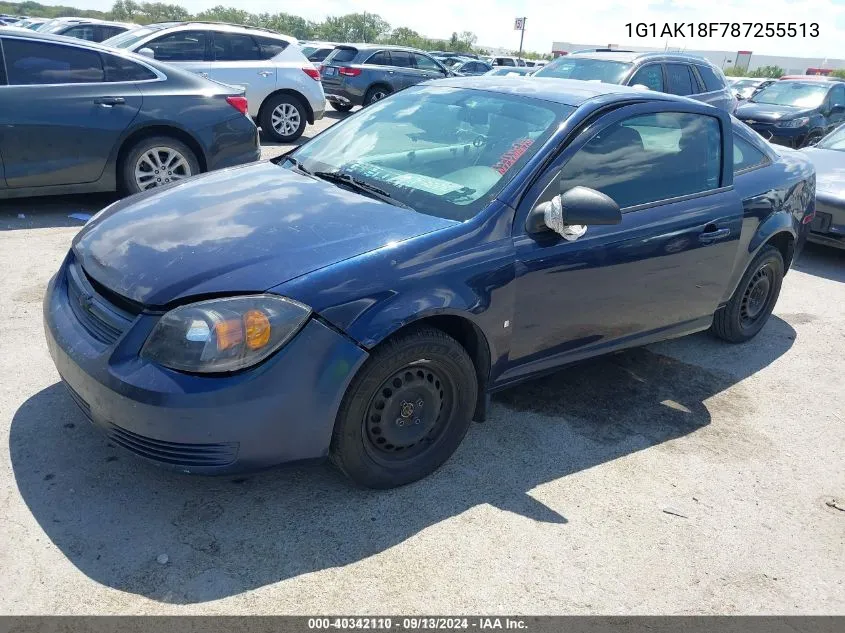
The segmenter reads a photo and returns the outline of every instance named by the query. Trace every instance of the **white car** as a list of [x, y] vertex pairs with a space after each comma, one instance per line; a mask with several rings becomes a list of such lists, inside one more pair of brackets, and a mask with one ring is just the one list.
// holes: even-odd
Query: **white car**
[[148, 25], [106, 40], [104, 45], [133, 51], [184, 68], [221, 83], [243, 88], [248, 102], [249, 114], [257, 121], [265, 135], [278, 142], [292, 142], [301, 136], [307, 125], [323, 117], [325, 110], [325, 98], [318, 70], [303, 55], [296, 39], [265, 29], [215, 23], [193, 22], [171, 22]]

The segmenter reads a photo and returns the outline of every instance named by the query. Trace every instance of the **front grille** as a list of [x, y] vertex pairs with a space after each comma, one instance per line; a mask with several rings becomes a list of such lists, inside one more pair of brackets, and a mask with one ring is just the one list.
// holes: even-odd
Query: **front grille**
[[113, 425], [109, 425], [108, 436], [116, 443], [140, 456], [153, 460], [173, 465], [184, 466], [206, 467], [213, 466], [225, 466], [235, 461], [239, 447], [238, 443], [192, 444], [160, 441], [145, 437]]
[[71, 262], [67, 269], [67, 280], [68, 302], [73, 313], [79, 322], [94, 338], [103, 343], [112, 344], [127, 330], [135, 316], [113, 304], [97, 291], [87, 277], [78, 262]]
[[832, 221], [832, 217], [830, 214], [819, 212], [817, 211], [810, 227], [813, 232], [825, 233], [829, 232]]
[[92, 417], [90, 405], [83, 399], [81, 395], [76, 392], [65, 380], [63, 383], [67, 389], [72, 398], [79, 407], [83, 412], [89, 419]]

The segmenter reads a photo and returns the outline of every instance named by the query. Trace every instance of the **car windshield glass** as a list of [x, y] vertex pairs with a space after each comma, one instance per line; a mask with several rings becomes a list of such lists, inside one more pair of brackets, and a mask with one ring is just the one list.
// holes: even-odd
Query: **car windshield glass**
[[333, 126], [292, 154], [308, 171], [340, 173], [382, 190], [398, 203], [425, 214], [461, 221], [469, 219], [483, 209], [574, 109], [568, 106], [535, 99], [470, 89], [421, 86], [404, 90], [385, 100], [373, 104], [354, 116]]
[[819, 142], [815, 147], [825, 149], [841, 151], [845, 151], [845, 125], [838, 128]]
[[632, 66], [630, 63], [597, 59], [568, 57], [561, 57], [539, 69], [534, 76], [539, 77], [546, 77], [587, 80], [596, 80], [606, 83], [618, 84], [622, 81]]
[[756, 103], [800, 107], [818, 107], [823, 101], [830, 86], [823, 84], [802, 83], [786, 81], [778, 81], [759, 92], [750, 100]]
[[101, 44], [115, 48], [130, 48], [136, 43], [142, 40], [152, 34], [158, 31], [162, 27], [143, 27], [127, 31], [105, 40]]

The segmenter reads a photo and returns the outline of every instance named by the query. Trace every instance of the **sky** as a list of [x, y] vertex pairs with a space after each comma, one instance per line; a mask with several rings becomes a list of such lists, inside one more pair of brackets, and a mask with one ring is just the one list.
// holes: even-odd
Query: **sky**
[[[612, 44], [661, 48], [666, 46], [696, 50], [748, 50], [762, 54], [791, 56], [845, 58], [845, 0], [736, 0], [722, 1], [690, 0], [592, 0], [585, 2], [542, 0], [477, 0], [473, 2], [457, 2], [453, 0], [322, 0], [287, 2], [276, 0], [178, 0], [179, 4], [194, 13], [218, 4], [233, 6], [252, 12], [287, 12], [320, 21], [328, 15], [366, 11], [379, 14], [394, 27], [406, 26], [430, 38], [448, 38], [452, 31], [470, 30], [477, 34], [479, 45], [519, 48], [519, 32], [513, 30], [514, 17], [527, 17], [524, 49], [541, 52], [551, 52], [552, 41], [593, 44]], [[819, 23], [819, 37], [775, 38], [674, 38], [628, 37], [627, 23], [656, 23], [659, 30], [664, 23], [761, 22], [807, 23]], [[109, 10], [113, 0], [65, 0], [57, 3], [92, 9]]]

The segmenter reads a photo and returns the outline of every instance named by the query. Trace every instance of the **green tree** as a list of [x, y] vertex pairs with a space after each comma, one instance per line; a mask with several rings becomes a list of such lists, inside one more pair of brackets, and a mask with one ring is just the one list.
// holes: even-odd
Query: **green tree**
[[252, 14], [244, 10], [231, 7], [225, 7], [221, 5], [217, 5], [212, 8], [196, 14], [195, 18], [199, 20], [208, 21], [214, 21], [225, 22], [235, 24], [249, 24]]
[[285, 13], [270, 14], [266, 14], [257, 15], [256, 24], [299, 39], [312, 39], [319, 36], [318, 29], [316, 24], [301, 17]]
[[777, 79], [783, 76], [785, 73], [784, 69], [778, 66], [768, 65], [751, 71], [748, 76], [758, 78], [772, 78]]
[[831, 76], [839, 78], [845, 79], [845, 69], [835, 69], [831, 74]]
[[414, 47], [427, 47], [428, 41], [417, 32], [407, 27], [399, 27], [392, 31], [389, 38], [389, 43], [399, 45]]
[[378, 15], [365, 12], [349, 14], [337, 17], [329, 16], [317, 29], [321, 38], [328, 40], [344, 42], [373, 42], [390, 33], [390, 25]]
[[149, 23], [185, 20], [191, 17], [191, 14], [184, 8], [178, 5], [157, 2], [153, 3], [145, 3], [140, 5], [145, 18], [145, 21]]
[[112, 17], [116, 20], [131, 22], [134, 22], [141, 14], [141, 9], [139, 5], [132, 0], [116, 0], [111, 11]]

